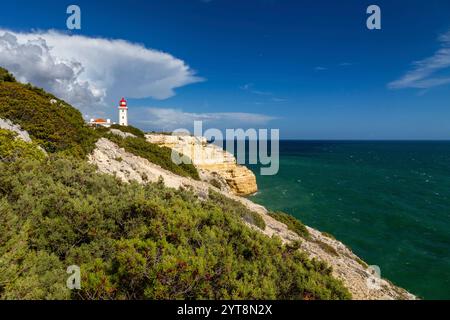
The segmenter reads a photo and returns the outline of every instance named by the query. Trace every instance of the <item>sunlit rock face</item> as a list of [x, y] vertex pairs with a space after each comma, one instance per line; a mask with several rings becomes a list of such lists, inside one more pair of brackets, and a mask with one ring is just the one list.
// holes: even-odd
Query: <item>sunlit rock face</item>
[[177, 136], [158, 134], [148, 134], [146, 137], [147, 141], [158, 145], [168, 147], [191, 159], [194, 166], [198, 169], [201, 179], [210, 183], [223, 190], [229, 191], [236, 195], [246, 196], [255, 193], [258, 189], [255, 176], [252, 171], [244, 166], [238, 165], [235, 157], [221, 148], [213, 144], [208, 144], [207, 140], [203, 137], [183, 136]]

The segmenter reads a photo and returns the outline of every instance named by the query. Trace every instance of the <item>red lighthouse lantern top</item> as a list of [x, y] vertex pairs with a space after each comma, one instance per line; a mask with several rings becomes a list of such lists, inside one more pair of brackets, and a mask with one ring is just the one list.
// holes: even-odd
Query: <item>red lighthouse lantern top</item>
[[119, 108], [127, 108], [127, 100], [126, 102], [125, 98], [122, 98], [120, 102]]

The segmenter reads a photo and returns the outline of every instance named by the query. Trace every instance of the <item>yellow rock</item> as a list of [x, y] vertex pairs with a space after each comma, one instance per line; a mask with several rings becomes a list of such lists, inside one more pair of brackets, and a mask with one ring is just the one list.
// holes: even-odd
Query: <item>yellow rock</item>
[[258, 190], [256, 178], [252, 171], [244, 166], [237, 164], [236, 158], [216, 145], [208, 144], [207, 140], [203, 137], [183, 136], [177, 136], [157, 134], [147, 134], [146, 138], [148, 142], [162, 146], [168, 147], [177, 152], [190, 158], [194, 166], [198, 169], [201, 179], [210, 183], [215, 186], [241, 196], [253, 194]]

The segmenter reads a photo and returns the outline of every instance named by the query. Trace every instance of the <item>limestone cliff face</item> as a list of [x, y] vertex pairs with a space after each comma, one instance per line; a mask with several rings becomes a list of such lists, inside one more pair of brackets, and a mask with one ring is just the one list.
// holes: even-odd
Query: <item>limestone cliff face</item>
[[244, 196], [252, 194], [258, 191], [255, 174], [243, 165], [238, 165], [235, 157], [214, 144], [208, 144], [207, 140], [203, 137], [183, 136], [177, 136], [157, 134], [147, 134], [146, 138], [148, 142], [162, 146], [168, 147], [190, 158], [193, 164], [199, 172], [201, 179], [208, 182], [225, 191], [229, 191], [236, 195]]
[[178, 176], [144, 159], [127, 152], [110, 141], [103, 138], [96, 143], [96, 148], [89, 158], [90, 162], [98, 167], [98, 171], [116, 176], [125, 182], [136, 181], [140, 183], [156, 182], [162, 179], [166, 186], [174, 189], [185, 188], [191, 190], [201, 199], [206, 199], [209, 194], [209, 190], [213, 189], [232, 199], [240, 202], [263, 218], [266, 224], [265, 231], [247, 223], [247, 226], [269, 237], [279, 237], [283, 243], [289, 243], [300, 240], [300, 250], [306, 253], [309, 257], [324, 261], [333, 268], [333, 275], [342, 281], [352, 294], [354, 299], [361, 300], [382, 300], [415, 299], [417, 298], [405, 290], [398, 287], [386, 280], [374, 277], [367, 265], [358, 258], [350, 249], [340, 242], [323, 235], [320, 231], [307, 227], [311, 238], [304, 239], [288, 229], [286, 225], [272, 218], [268, 213], [267, 209], [249, 200], [218, 189], [206, 182]]

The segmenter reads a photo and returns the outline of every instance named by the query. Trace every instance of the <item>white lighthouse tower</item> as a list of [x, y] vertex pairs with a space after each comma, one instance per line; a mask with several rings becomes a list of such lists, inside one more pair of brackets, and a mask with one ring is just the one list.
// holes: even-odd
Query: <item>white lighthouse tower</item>
[[126, 98], [122, 98], [119, 105], [119, 124], [122, 126], [128, 126], [128, 112], [127, 101], [124, 99]]

